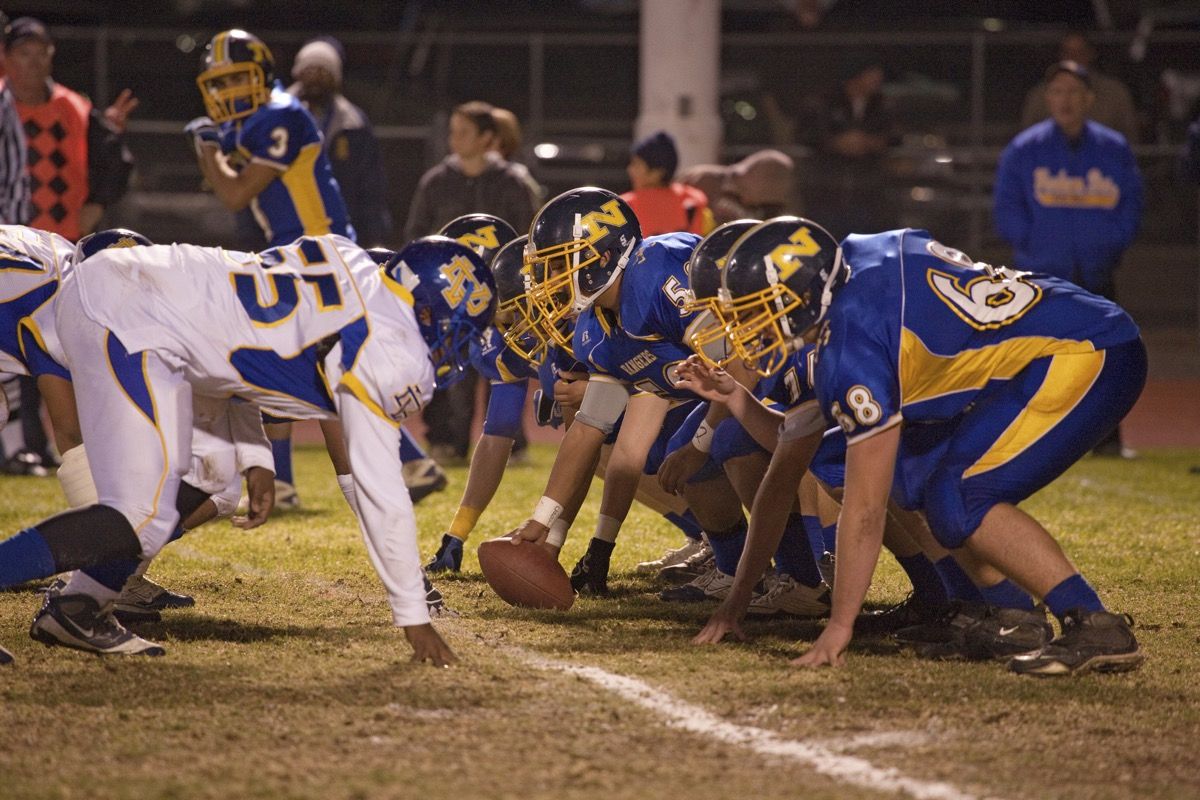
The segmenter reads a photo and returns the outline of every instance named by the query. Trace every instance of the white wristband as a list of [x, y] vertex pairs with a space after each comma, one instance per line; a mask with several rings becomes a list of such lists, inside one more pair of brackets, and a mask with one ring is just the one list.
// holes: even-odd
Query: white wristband
[[710, 453], [714, 434], [714, 429], [708, 425], [707, 421], [701, 421], [699, 426], [690, 443], [699, 451], [703, 453]]
[[565, 508], [556, 501], [551, 498], [543, 495], [538, 502], [531, 518], [546, 528], [550, 528], [563, 512]]
[[546, 539], [546, 543], [551, 546], [561, 549], [566, 539], [570, 525], [567, 520], [560, 518], [551, 525]]

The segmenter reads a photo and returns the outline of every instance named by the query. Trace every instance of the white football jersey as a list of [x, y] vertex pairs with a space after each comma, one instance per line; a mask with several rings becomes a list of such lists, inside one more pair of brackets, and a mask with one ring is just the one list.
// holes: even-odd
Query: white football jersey
[[[36, 315], [53, 314], [53, 298], [60, 282], [69, 270], [69, 264], [74, 248], [65, 238], [53, 233], [18, 225], [0, 225], [0, 373], [30, 374], [28, 362], [21, 349], [19, 327]], [[61, 365], [63, 357], [61, 347], [52, 332], [45, 338], [44, 349]], [[38, 331], [35, 323], [31, 330]]]
[[[395, 424], [421, 407], [430, 395], [433, 377], [426, 346], [419, 333], [407, 291], [389, 279], [361, 248], [341, 236], [310, 237], [258, 254], [179, 244], [102, 251], [75, 269], [86, 314], [115, 333], [129, 353], [151, 350], [173, 356], [183, 364], [195, 389], [205, 395], [242, 397], [279, 416], [298, 419], [336, 417], [334, 393], [340, 381]], [[322, 359], [335, 344], [339, 357]]]

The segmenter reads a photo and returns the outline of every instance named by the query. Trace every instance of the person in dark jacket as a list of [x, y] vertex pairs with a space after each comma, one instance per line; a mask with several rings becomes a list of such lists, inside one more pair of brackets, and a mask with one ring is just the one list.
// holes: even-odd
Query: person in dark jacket
[[[1066, 279], [1093, 293], [1115, 300], [1115, 271], [1126, 248], [1134, 241], [1142, 215], [1142, 184], [1135, 157], [1123, 135], [1088, 118], [1094, 98], [1087, 70], [1074, 61], [1062, 61], [1051, 66], [1046, 77], [1046, 98], [1051, 117], [1024, 130], [1008, 145], [1001, 157], [995, 185], [994, 207], [995, 223], [1001, 235], [1015, 248], [1013, 266]], [[1101, 454], [1128, 455], [1117, 434], [1096, 448]]]
[[[474, 101], [457, 106], [450, 116], [448, 143], [451, 154], [424, 174], [415, 193], [405, 229], [407, 239], [433, 234], [448, 222], [467, 213], [487, 213], [503, 219], [519, 232], [527, 231], [536, 210], [534, 193], [522, 170], [516, 169], [496, 151], [499, 134], [493, 107], [487, 103]], [[471, 424], [475, 411], [476, 373], [472, 372], [446, 391], [437, 391], [423, 412], [431, 454], [443, 463], [465, 462], [471, 439]]]
[[364, 111], [342, 95], [343, 56], [338, 43], [328, 38], [319, 38], [304, 44], [295, 58], [291, 73], [295, 82], [287, 90], [299, 98], [314, 117], [323, 138], [323, 149], [330, 162], [360, 244], [367, 247], [388, 243], [392, 230], [392, 218], [387, 205], [386, 182], [378, 140]]

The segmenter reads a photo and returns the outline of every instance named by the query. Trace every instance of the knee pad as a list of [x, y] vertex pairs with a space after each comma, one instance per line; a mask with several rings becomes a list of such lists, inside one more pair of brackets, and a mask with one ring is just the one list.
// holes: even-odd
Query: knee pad
[[176, 506], [181, 521], [186, 519], [209, 498], [209, 494], [185, 482], [181, 482], [177, 493]]
[[96, 566], [116, 560], [141, 558], [141, 545], [130, 522], [123, 514], [112, 507], [97, 504], [61, 513], [40, 524], [36, 528], [43, 538], [54, 559], [56, 568], [59, 572]]

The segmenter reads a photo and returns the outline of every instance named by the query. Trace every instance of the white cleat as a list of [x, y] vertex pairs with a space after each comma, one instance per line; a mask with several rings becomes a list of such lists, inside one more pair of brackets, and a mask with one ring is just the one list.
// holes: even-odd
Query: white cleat
[[665, 568], [680, 564], [698, 552], [707, 547], [707, 543], [703, 540], [687, 539], [685, 544], [678, 548], [666, 551], [658, 560], [643, 562], [636, 565], [635, 571], [639, 574], [654, 574]]
[[767, 584], [765, 591], [752, 599], [746, 612], [751, 615], [768, 616], [782, 614], [800, 617], [816, 618], [828, 616], [831, 605], [831, 597], [828, 585], [822, 583], [815, 587], [807, 587], [794, 580], [790, 575], [780, 574]]

